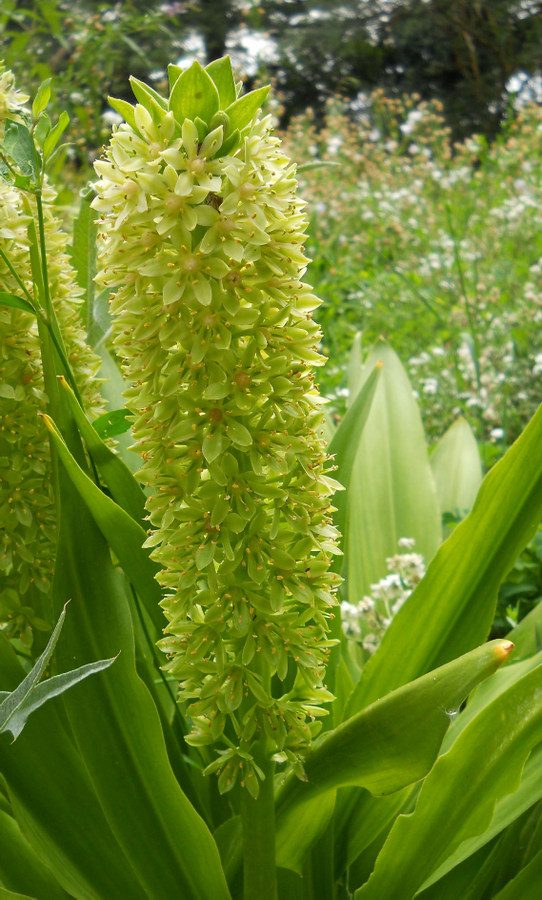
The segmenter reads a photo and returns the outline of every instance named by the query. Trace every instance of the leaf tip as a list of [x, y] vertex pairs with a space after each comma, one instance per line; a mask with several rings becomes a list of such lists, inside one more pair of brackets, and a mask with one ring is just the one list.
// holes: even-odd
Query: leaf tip
[[514, 648], [514, 643], [508, 640], [503, 640], [495, 646], [495, 654], [500, 662], [504, 663], [508, 658], [510, 654]]

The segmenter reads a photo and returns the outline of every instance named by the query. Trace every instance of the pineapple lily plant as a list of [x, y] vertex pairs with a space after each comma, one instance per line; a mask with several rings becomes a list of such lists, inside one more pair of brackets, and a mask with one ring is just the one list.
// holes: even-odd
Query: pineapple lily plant
[[[132, 78], [136, 104], [109, 100], [122, 119], [96, 168], [98, 179], [91, 208], [84, 198], [68, 261], [45, 172], [65, 123], [47, 119], [48, 85], [42, 86], [29, 114], [8, 73], [0, 75], [2, 130], [0, 236], [3, 437], [2, 538], [6, 553], [0, 571], [4, 623], [0, 635], [0, 728], [18, 739], [0, 738], [0, 884], [5, 895], [40, 898], [235, 898], [250, 900], [438, 896], [463, 897], [472, 856], [484, 862], [476, 889], [492, 897], [535, 885], [542, 858], [539, 829], [542, 666], [536, 641], [538, 609], [507, 639], [487, 642], [499, 584], [533, 533], [542, 510], [541, 413], [486, 478], [469, 515], [442, 545], [434, 487], [417, 493], [423, 519], [432, 525], [427, 573], [396, 614], [368, 662], [341, 629], [339, 601], [359, 602], [355, 550], [370, 547], [379, 512], [368, 522], [363, 513], [364, 460], [379, 468], [370, 416], [398, 397], [399, 381], [387, 348], [376, 348], [358, 382], [354, 401], [330, 442], [313, 369], [321, 363], [318, 328], [310, 314], [319, 303], [305, 279], [305, 219], [291, 163], [261, 109], [267, 89], [242, 94], [226, 57], [204, 68], [170, 66], [169, 98]], [[126, 411], [102, 410], [96, 386], [97, 358], [123, 392]], [[109, 296], [113, 344], [123, 375], [91, 326]], [[491, 868], [492, 853], [512, 847], [519, 827], [529, 848], [497, 876]], [[142, 465], [134, 478], [114, 440], [128, 425]], [[42, 588], [34, 583], [44, 559], [48, 566]], [[407, 456], [400, 435], [394, 453]], [[48, 663], [53, 674], [38, 683]]]

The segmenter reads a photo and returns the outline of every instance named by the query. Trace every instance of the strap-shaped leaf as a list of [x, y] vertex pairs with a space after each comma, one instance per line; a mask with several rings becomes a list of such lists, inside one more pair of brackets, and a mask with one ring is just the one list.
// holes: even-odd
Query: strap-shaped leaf
[[353, 693], [348, 708], [350, 715], [397, 687], [463, 653], [487, 636], [493, 619], [498, 586], [534, 533], [542, 514], [542, 406], [518, 439], [484, 479], [472, 511], [439, 549], [424, 578], [391, 623], [378, 650], [366, 665], [361, 680]]
[[428, 772], [436, 758], [450, 721], [450, 712], [455, 712], [465, 698], [475, 686], [494, 672], [507, 658], [513, 646], [509, 641], [495, 640], [393, 692], [365, 709], [323, 737], [308, 756], [304, 765], [307, 781], [301, 782], [290, 775], [278, 797], [279, 811], [303, 799], [350, 784], [364, 787], [376, 795], [388, 794], [420, 779]]
[[[6, 781], [12, 810], [18, 824], [35, 853], [44, 860], [58, 882], [71, 896], [83, 900], [94, 897], [117, 895], [143, 900], [146, 896], [140, 887], [108, 825], [90, 782], [88, 774], [60, 717], [57, 704], [48, 705], [35, 712], [14, 745], [7, 734], [0, 738], [0, 770]], [[14, 689], [24, 676], [24, 671], [8, 641], [0, 633], [0, 685]], [[0, 873], [5, 862], [3, 851], [0, 855]], [[42, 891], [34, 896], [49, 897], [48, 892]], [[101, 865], [96, 866], [97, 857]]]
[[[89, 452], [103, 480], [111, 492], [113, 498], [137, 523], [143, 527], [145, 512], [145, 494], [122, 459], [106, 445], [96, 429], [96, 423], [91, 424], [77, 401], [73, 392], [65, 379], [61, 375], [59, 382], [64, 390], [66, 399]], [[106, 418], [114, 414], [105, 413]]]
[[450, 427], [436, 445], [430, 457], [441, 513], [451, 513], [462, 517], [470, 511], [482, 481], [482, 470], [479, 451], [474, 435], [467, 421], [460, 416]]
[[542, 850], [540, 850], [526, 866], [495, 896], [494, 900], [525, 900], [539, 900], [540, 894], [540, 886], [542, 883]]
[[362, 372], [362, 384], [378, 361], [382, 367], [367, 423], [357, 447], [357, 453], [348, 497], [347, 536], [345, 547], [349, 598], [354, 604], [370, 591], [370, 586], [388, 574], [386, 560], [397, 552], [398, 539], [415, 538], [417, 552], [423, 555], [427, 563], [433, 557], [441, 541], [441, 517], [419, 408], [412, 394], [412, 387], [397, 354], [385, 342], [379, 342], [369, 355]]
[[346, 526], [346, 509], [348, 493], [361, 438], [368, 418], [381, 370], [381, 363], [377, 362], [333, 436], [328, 449], [334, 460], [337, 467], [334, 476], [344, 489], [333, 498], [336, 509], [334, 516], [334, 522], [342, 537], [342, 548], [344, 549]]
[[431, 876], [423, 885], [423, 889], [437, 882], [450, 871], [490, 842], [493, 838], [518, 819], [525, 811], [529, 809], [542, 798], [542, 748], [538, 747], [526, 762], [522, 775], [521, 784], [517, 791], [503, 797], [497, 802], [492, 820], [487, 830], [463, 842], [458, 848]]
[[112, 564], [109, 549], [63, 467], [59, 467], [59, 488], [62, 513], [53, 593], [57, 604], [68, 596], [73, 598], [74, 615], [67, 619], [65, 639], [59, 644], [58, 655], [84, 664], [97, 655], [108, 656], [108, 651], [121, 648], [122, 652], [108, 678], [87, 679], [78, 690], [82, 693], [76, 699], [69, 690], [62, 698], [74, 737], [110, 826], [147, 896], [162, 900], [177, 896], [191, 900], [212, 897], [217, 900], [229, 900], [229, 894], [215, 845], [209, 830], [181, 790], [168, 761], [158, 713], [149, 693], [137, 675], [135, 667], [133, 629], [129, 606], [125, 593], [119, 589], [118, 576]]
[[465, 840], [483, 832], [490, 824], [497, 800], [518, 788], [525, 762], [530, 752], [542, 739], [542, 707], [539, 702], [542, 689], [542, 666], [538, 666], [513, 685], [480, 713], [460, 735], [448, 753], [440, 757], [423, 784], [414, 813], [397, 819], [379, 856], [370, 879], [355, 895], [356, 900], [380, 900], [384, 897], [412, 898], [426, 880], [449, 855]]
[[53, 421], [47, 415], [43, 417], [56, 450], [63, 465], [80, 498], [84, 502], [102, 533], [114, 551], [127, 576], [135, 587], [156, 628], [160, 631], [164, 625], [163, 616], [158, 604], [161, 598], [161, 590], [154, 577], [158, 567], [150, 558], [147, 550], [142, 548], [147, 536], [142, 527], [121, 507], [99, 489], [79, 466], [69, 451]]
[[36, 315], [36, 311], [30, 303], [25, 298], [2, 291], [0, 291], [0, 305], [19, 309]]
[[36, 897], [47, 897], [51, 900], [68, 900], [69, 895], [65, 892], [55, 880], [51, 872], [33, 850], [23, 836], [17, 823], [13, 817], [0, 809], [0, 846], [2, 850], [0, 857], [0, 896], [4, 897], [4, 891], [8, 888]]

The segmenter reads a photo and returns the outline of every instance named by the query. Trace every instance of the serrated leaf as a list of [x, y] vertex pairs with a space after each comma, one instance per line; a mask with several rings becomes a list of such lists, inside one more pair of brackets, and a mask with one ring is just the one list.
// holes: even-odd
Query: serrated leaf
[[33, 314], [36, 315], [36, 311], [29, 302], [29, 301], [24, 298], [2, 291], [0, 291], [0, 305], [20, 309]]
[[187, 118], [193, 120], [198, 117], [208, 124], [219, 108], [219, 96], [218, 91], [212, 79], [196, 60], [189, 68], [184, 71], [176, 81], [171, 93], [169, 101], [169, 109], [173, 111], [176, 120], [181, 124]]

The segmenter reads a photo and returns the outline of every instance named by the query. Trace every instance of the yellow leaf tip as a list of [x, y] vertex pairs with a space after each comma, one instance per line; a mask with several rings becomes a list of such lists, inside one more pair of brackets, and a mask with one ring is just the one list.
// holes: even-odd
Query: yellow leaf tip
[[495, 648], [495, 653], [498, 659], [503, 662], [507, 659], [514, 648], [514, 643], [508, 640], [502, 640]]

